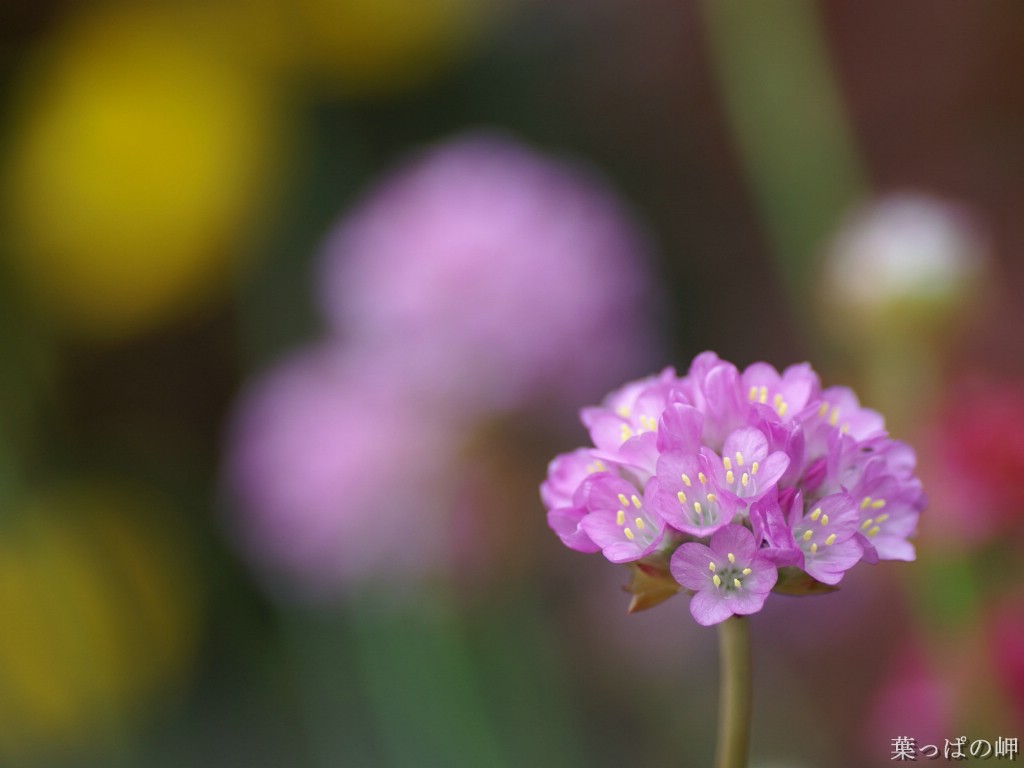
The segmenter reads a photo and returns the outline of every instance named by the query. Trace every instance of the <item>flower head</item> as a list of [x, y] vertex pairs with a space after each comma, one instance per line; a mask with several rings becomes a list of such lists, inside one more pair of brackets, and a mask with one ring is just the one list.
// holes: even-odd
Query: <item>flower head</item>
[[[669, 367], [657, 375], [626, 384], [608, 396], [600, 407], [585, 408], [581, 415], [594, 444], [554, 460], [542, 489], [550, 525], [568, 546], [581, 551], [601, 551], [612, 562], [669, 563], [673, 579], [694, 594], [690, 609], [701, 624], [717, 623], [731, 615], [757, 612], [773, 587], [791, 593], [828, 592], [858, 561], [913, 560], [912, 537], [925, 502], [912, 448], [887, 436], [882, 415], [861, 405], [855, 393], [845, 387], [822, 388], [817, 374], [805, 363], [779, 371], [765, 363], [756, 363], [742, 371], [708, 351], [697, 357], [683, 377]], [[643, 572], [665, 573], [664, 567], [652, 567]], [[658, 591], [671, 596], [678, 588]], [[642, 605], [656, 603], [646, 595]]]

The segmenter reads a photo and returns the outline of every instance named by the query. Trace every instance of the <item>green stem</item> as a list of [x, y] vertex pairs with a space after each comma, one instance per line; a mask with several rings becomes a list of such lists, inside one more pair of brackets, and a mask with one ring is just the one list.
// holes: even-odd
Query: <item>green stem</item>
[[714, 768], [747, 768], [748, 758], [752, 701], [752, 673], [749, 622], [746, 617], [734, 616], [719, 624], [720, 680], [719, 727]]

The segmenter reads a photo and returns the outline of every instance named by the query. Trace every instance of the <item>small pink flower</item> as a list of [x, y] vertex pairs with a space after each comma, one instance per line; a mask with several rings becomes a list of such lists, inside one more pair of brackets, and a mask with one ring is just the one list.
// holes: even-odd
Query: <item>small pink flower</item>
[[592, 541], [600, 547], [605, 555], [611, 562], [620, 563], [637, 560], [653, 551], [661, 542], [666, 524], [652, 509], [651, 498], [656, 492], [656, 484], [648, 484], [646, 494], [642, 499], [631, 484], [621, 478], [606, 475], [593, 480], [586, 491], [587, 517], [580, 523], [583, 529]]
[[718, 530], [711, 538], [709, 545], [692, 542], [681, 545], [672, 556], [671, 569], [673, 575], [684, 587], [696, 591], [690, 603], [690, 612], [698, 623], [705, 626], [716, 624], [734, 615], [745, 615], [760, 611], [777, 579], [777, 568], [766, 555], [761, 553], [753, 535], [747, 528], [737, 525], [729, 525]]

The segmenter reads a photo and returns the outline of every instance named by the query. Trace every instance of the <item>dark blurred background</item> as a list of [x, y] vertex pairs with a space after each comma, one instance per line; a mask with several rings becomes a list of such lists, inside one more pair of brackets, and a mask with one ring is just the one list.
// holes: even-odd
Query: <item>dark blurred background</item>
[[537, 490], [549, 458], [586, 440], [575, 413], [621, 383], [712, 349], [737, 364], [811, 362], [827, 384], [848, 384], [886, 416], [893, 435], [914, 445], [930, 502], [917, 539], [918, 562], [859, 566], [832, 596], [772, 598], [753, 622], [756, 676], [753, 766], [776, 768], [885, 765], [897, 735], [923, 743], [1024, 737], [1024, 334], [1024, 6], [1011, 0], [872, 2], [614, 0], [233, 0], [137, 3], [11, 0], [0, 9], [0, 766], [704, 766], [712, 759], [717, 685], [714, 633], [693, 624], [683, 597], [626, 617], [625, 569], [565, 549], [547, 528]]

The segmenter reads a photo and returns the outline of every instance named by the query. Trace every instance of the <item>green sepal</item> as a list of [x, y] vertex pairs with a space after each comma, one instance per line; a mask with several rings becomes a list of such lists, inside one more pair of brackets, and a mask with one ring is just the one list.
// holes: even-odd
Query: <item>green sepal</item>
[[623, 589], [633, 595], [627, 613], [633, 613], [653, 607], [670, 598], [683, 589], [671, 574], [666, 554], [656, 554], [628, 564], [631, 574], [630, 582]]

